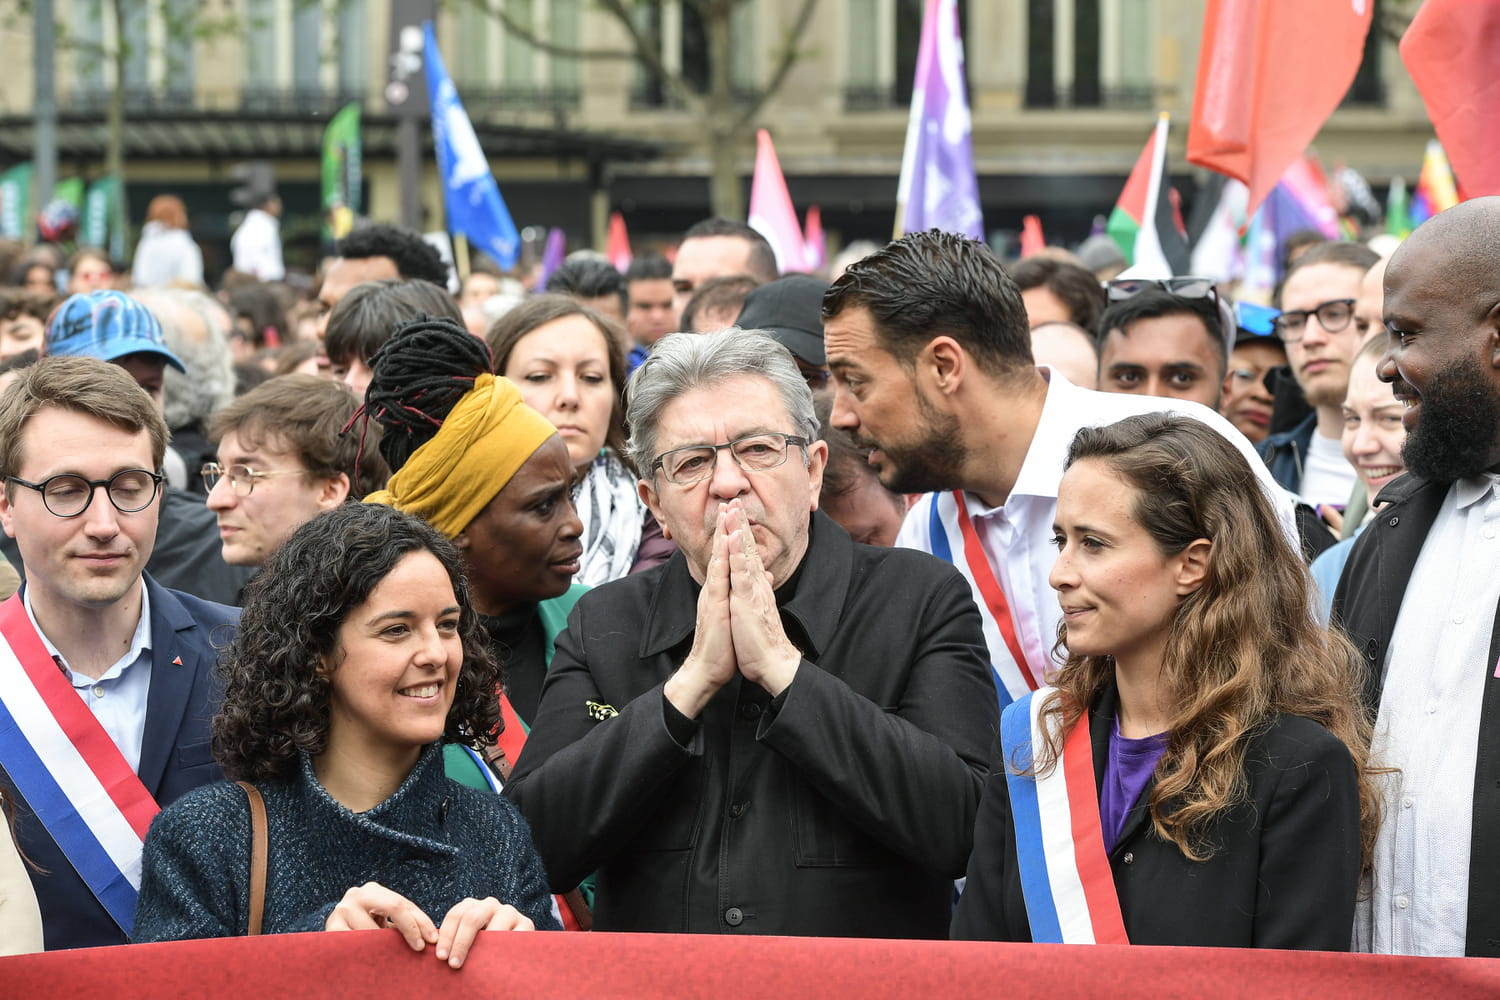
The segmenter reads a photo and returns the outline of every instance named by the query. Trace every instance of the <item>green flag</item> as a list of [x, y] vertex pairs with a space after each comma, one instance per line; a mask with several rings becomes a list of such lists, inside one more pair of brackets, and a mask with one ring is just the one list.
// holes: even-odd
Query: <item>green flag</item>
[[1397, 176], [1392, 179], [1389, 187], [1386, 211], [1386, 232], [1404, 239], [1411, 231], [1411, 225], [1408, 193], [1403, 177]]
[[110, 226], [114, 216], [114, 200], [118, 197], [119, 187], [117, 178], [112, 175], [105, 175], [88, 186], [81, 213], [79, 241], [82, 245], [104, 248], [116, 259], [123, 258], [123, 234], [116, 232], [118, 228]]
[[352, 228], [353, 218], [361, 200], [361, 111], [358, 103], [351, 103], [336, 113], [325, 128], [322, 163], [322, 204], [325, 234], [333, 239], [342, 239]]
[[14, 166], [0, 175], [0, 237], [23, 240], [32, 234], [33, 227], [30, 221], [34, 218], [33, 191], [33, 166], [29, 161]]

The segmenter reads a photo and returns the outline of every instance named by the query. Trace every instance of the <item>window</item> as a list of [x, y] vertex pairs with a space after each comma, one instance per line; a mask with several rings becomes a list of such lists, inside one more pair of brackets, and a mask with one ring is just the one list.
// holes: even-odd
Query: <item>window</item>
[[[637, 27], [654, 51], [659, 52], [662, 64], [669, 73], [680, 75], [689, 88], [706, 94], [712, 85], [708, 22], [703, 15], [700, 0], [644, 0], [637, 5], [635, 16]], [[762, 4], [744, 3], [729, 8], [730, 64], [731, 87], [737, 99], [746, 99], [758, 86], [759, 59], [757, 23]], [[658, 108], [675, 104], [675, 99], [667, 82], [638, 63], [631, 103], [638, 107]]]
[[[580, 59], [552, 54], [532, 44], [519, 33], [508, 31], [501, 20], [486, 12], [485, 4], [476, 0], [459, 0], [453, 52], [444, 52], [460, 94], [471, 113], [500, 108], [515, 110], [533, 109], [544, 106], [574, 107], [579, 101]], [[583, 4], [578, 0], [488, 0], [489, 4], [502, 7], [506, 15], [520, 27], [540, 39], [567, 49], [583, 45], [581, 23]]]
[[1028, 0], [1027, 17], [1025, 106], [1033, 108], [1081, 107], [1111, 107], [1150, 108], [1154, 100], [1155, 57], [1152, 0]]
[[[896, 107], [910, 107], [925, 11], [925, 0], [846, 0], [848, 57], [846, 69], [845, 104], [847, 110], [875, 110]], [[965, 53], [966, 74], [970, 58], [968, 0], [958, 0], [957, 9]]]

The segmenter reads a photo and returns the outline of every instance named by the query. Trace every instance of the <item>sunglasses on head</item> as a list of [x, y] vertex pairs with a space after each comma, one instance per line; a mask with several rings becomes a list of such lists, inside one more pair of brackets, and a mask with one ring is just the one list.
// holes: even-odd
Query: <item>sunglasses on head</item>
[[1148, 289], [1158, 289], [1183, 298], [1197, 298], [1218, 297], [1214, 281], [1209, 278], [1189, 276], [1160, 279], [1135, 278], [1125, 279], [1114, 279], [1104, 283], [1109, 301], [1114, 302], [1124, 301]]

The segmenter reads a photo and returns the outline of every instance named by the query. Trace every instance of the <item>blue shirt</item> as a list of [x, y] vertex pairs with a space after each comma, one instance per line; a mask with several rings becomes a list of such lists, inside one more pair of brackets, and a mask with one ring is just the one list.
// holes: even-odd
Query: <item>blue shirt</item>
[[126, 653], [109, 667], [97, 680], [72, 670], [51, 641], [37, 624], [31, 604], [29, 587], [24, 593], [23, 604], [31, 623], [49, 653], [122, 754], [133, 771], [138, 771], [143, 741], [152, 667], [149, 591], [142, 583], [140, 617]]

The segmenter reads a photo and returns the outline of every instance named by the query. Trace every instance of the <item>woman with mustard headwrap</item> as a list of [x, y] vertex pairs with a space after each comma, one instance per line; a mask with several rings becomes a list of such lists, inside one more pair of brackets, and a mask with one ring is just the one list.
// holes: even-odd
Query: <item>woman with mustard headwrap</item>
[[385, 489], [365, 498], [422, 517], [457, 545], [463, 557], [474, 603], [505, 672], [501, 747], [512, 764], [537, 705], [556, 636], [583, 587], [569, 587], [581, 554], [581, 525], [568, 495], [575, 471], [566, 446], [552, 424], [523, 403], [515, 385], [490, 373], [488, 347], [451, 320], [426, 318], [402, 327], [371, 359], [372, 379], [366, 394], [365, 413], [384, 428], [379, 448], [394, 472]]

